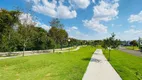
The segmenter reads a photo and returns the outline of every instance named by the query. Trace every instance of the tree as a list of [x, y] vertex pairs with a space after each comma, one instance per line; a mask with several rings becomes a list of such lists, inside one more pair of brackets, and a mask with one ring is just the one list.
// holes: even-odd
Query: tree
[[66, 40], [67, 42], [68, 37], [68, 33], [63, 29], [59, 29], [57, 36], [59, 40], [60, 46], [61, 44], [61, 50], [63, 46], [63, 44]]
[[[51, 28], [48, 33], [51, 38], [53, 38], [54, 42], [56, 43], [56, 47], [57, 47], [57, 45], [60, 45], [62, 50], [63, 44], [68, 39], [68, 33], [63, 29], [63, 24], [60, 23], [60, 20], [58, 18], [54, 19], [50, 23]], [[53, 49], [55, 49], [53, 48]], [[59, 46], [58, 46], [59, 47]], [[53, 51], [54, 51], [54, 50]]]
[[134, 46], [137, 46], [138, 44], [136, 40], [134, 40], [130, 42], [130, 46], [131, 44], [133, 46], [133, 50], [134, 50]]
[[110, 61], [110, 58], [111, 54], [110, 56], [111, 48], [117, 48], [120, 44], [120, 40], [116, 39], [115, 38], [115, 34], [113, 33], [112, 32], [111, 37], [108, 38], [103, 40], [103, 42], [102, 47], [106, 49], [107, 47], [109, 50], [109, 54], [108, 61]]
[[34, 21], [33, 22], [33, 18], [27, 9], [27, 14], [16, 10], [12, 11], [8, 11], [4, 9], [1, 9], [0, 12], [0, 51], [10, 51], [8, 52], [17, 51], [23, 51], [23, 57], [24, 55], [25, 50], [42, 50], [44, 49], [59, 48], [60, 46], [61, 50], [63, 46], [67, 46], [67, 45], [68, 34], [65, 29], [63, 29], [64, 25], [59, 22], [61, 21], [57, 18], [53, 19], [50, 23], [50, 24], [52, 27], [48, 32], [44, 29], [39, 26], [37, 28]]
[[33, 39], [34, 44], [33, 42], [34, 46], [34, 49], [39, 50], [49, 49], [48, 48], [48, 43], [47, 45], [48, 41], [48, 37], [49, 39], [47, 31], [40, 27], [35, 27], [35, 31], [33, 35], [34, 35], [32, 41]]
[[21, 43], [23, 48], [23, 55], [24, 57], [24, 53], [28, 43], [33, 35], [32, 34], [34, 26], [35, 25], [25, 24], [26, 23], [19, 25], [18, 32], [20, 35], [19, 39], [20, 38], [21, 39]]
[[55, 42], [52, 38], [48, 37], [48, 47], [51, 49], [53, 49], [53, 54], [55, 51], [55, 46], [56, 46]]
[[11, 51], [9, 52], [13, 51], [16, 45], [12, 43], [16, 43], [14, 42], [19, 38], [16, 38], [16, 32], [13, 30], [16, 30], [15, 27], [18, 22], [19, 24], [19, 18], [18, 18], [21, 12], [19, 11], [8, 11], [4, 9], [1, 9], [0, 12], [0, 44], [3, 44], [1, 45], [0, 46], [0, 50], [3, 51]]
[[107, 42], [108, 44], [108, 39], [104, 39], [102, 45], [101, 46], [106, 50], [108, 46]]
[[57, 18], [54, 18], [54, 20], [53, 18], [51, 22], [49, 22], [51, 27], [62, 28], [65, 26], [59, 22], [61, 21]]

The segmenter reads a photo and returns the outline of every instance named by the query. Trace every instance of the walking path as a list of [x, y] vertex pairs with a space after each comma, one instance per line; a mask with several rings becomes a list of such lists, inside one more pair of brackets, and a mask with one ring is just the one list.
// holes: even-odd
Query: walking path
[[92, 56], [92, 57], [89, 64], [85, 74], [84, 75], [82, 79], [83, 80], [122, 80], [120, 77], [110, 64], [107, 60], [103, 54], [101, 49], [97, 49]]
[[141, 52], [138, 50], [131, 50], [125, 48], [125, 47], [121, 47], [118, 49], [122, 51], [133, 55], [142, 57], [142, 52]]
[[[15, 56], [5, 57], [0, 57], [0, 60], [5, 59], [12, 58], [21, 57], [23, 55], [17, 55], [19, 56]], [[45, 54], [49, 54], [47, 53], [36, 53], [32, 54], [24, 54], [24, 56], [29, 56], [36, 55]], [[58, 49], [57, 48], [58, 51], [55, 50], [55, 52], [66, 52], [70, 51], [66, 49], [69, 49], [67, 48], [63, 49], [62, 51]], [[71, 51], [75, 51], [79, 50], [81, 46], [78, 46], [78, 47], [72, 50], [70, 50]], [[49, 52], [52, 53], [52, 50]]]

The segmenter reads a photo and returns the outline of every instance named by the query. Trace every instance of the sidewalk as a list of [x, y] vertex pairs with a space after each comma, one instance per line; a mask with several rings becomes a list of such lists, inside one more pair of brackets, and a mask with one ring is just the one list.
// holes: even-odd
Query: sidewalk
[[[0, 57], [0, 60], [5, 59], [11, 58], [22, 57], [22, 54], [17, 56], [4, 57]], [[61, 51], [61, 49], [56, 49], [55, 52], [67, 52], [70, 50], [66, 50], [69, 48], [65, 48]], [[29, 56], [36, 55], [45, 54], [49, 54], [47, 53], [36, 53], [32, 54], [26, 54], [23, 56]], [[79, 50], [81, 46], [79, 46], [75, 49], [71, 50], [70, 51], [75, 51]], [[49, 52], [52, 53], [52, 50]]]
[[86, 72], [83, 77], [82, 80], [122, 80], [120, 77], [110, 64], [107, 60], [103, 54], [101, 49], [97, 49], [92, 56], [92, 57], [88, 66]]

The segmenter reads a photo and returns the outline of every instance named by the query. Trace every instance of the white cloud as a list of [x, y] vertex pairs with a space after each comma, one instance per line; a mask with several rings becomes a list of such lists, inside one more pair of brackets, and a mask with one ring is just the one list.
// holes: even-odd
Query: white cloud
[[78, 39], [84, 39], [84, 37], [88, 37], [88, 35], [81, 32], [79, 30], [76, 26], [71, 26], [73, 27], [69, 27], [65, 30], [68, 32], [69, 36], [70, 37]]
[[139, 14], [138, 14], [133, 15], [135, 14], [131, 15], [130, 16], [128, 20], [128, 21], [132, 23], [133, 22], [142, 22], [142, 12], [141, 10]]
[[118, 15], [118, 10], [117, 9], [119, 5], [116, 1], [113, 5], [113, 3], [109, 3], [102, 1], [101, 0], [100, 5], [94, 6], [94, 18], [98, 20], [108, 21], [113, 19], [114, 18]]
[[21, 24], [25, 24], [30, 25], [31, 24], [35, 24], [34, 20], [33, 22], [33, 16], [32, 18], [31, 14], [27, 13], [22, 13], [19, 17], [19, 18], [21, 22]]
[[75, 26], [72, 27], [73, 30], [77, 30], [78, 28]]
[[[84, 9], [88, 7], [90, 3], [90, 0], [69, 0], [70, 4], [74, 7], [76, 7]], [[93, 0], [93, 1], [94, 1], [95, 0]]]
[[66, 30], [69, 32], [78, 30], [79, 29], [75, 26], [71, 26], [73, 27], [70, 27]]
[[57, 7], [57, 13], [56, 17], [65, 19], [68, 18], [74, 18], [78, 15], [77, 14], [75, 10], [70, 10], [69, 7], [65, 6], [61, 4], [61, 5]]
[[98, 23], [100, 22], [93, 19], [91, 20], [84, 20], [83, 23], [84, 21], [84, 26], [86, 26], [91, 29], [95, 31], [100, 32], [106, 33], [107, 31], [107, 27], [102, 24]]
[[111, 20], [112, 20], [117, 17], [119, 11], [117, 9], [119, 5], [118, 2], [118, 0], [116, 1], [113, 2], [115, 3], [109, 3], [102, 0], [103, 1], [100, 1], [99, 5], [94, 6], [94, 10], [92, 11], [94, 11], [94, 15], [91, 20], [83, 20], [84, 24], [84, 26], [88, 27], [97, 32], [105, 32], [106, 34], [107, 30], [107, 26], [106, 26], [101, 23], [102, 21], [107, 22]]
[[[65, 0], [27, 0], [25, 1], [34, 3], [32, 5], [32, 10], [39, 13], [50, 16], [51, 17], [56, 18], [69, 19], [77, 17], [77, 13], [75, 9], [78, 8], [84, 9], [88, 7], [90, 4], [91, 0], [68, 0], [65, 2], [69, 2], [69, 5], [64, 5]], [[92, 0], [92, 2], [95, 2], [95, 0]]]
[[121, 32], [119, 36], [121, 40], [138, 40], [139, 37], [142, 37], [142, 30], [131, 28], [123, 32]]
[[47, 31], [50, 31], [48, 30], [52, 27], [40, 22], [35, 22], [37, 23], [36, 26], [39, 27], [40, 27], [44, 29]]
[[60, 1], [52, 0], [53, 1], [45, 0], [28, 0], [33, 2], [32, 10], [39, 13], [50, 16], [50, 17], [57, 18], [68, 19], [75, 18], [77, 16], [77, 12], [74, 10], [69, 6], [67, 6], [63, 5], [64, 0], [58, 0]]
[[[46, 30], [48, 31], [51, 27], [46, 25], [47, 24], [42, 23], [38, 21], [33, 20], [33, 16], [31, 14], [27, 13], [22, 13], [19, 17], [19, 18], [21, 22], [21, 24], [32, 25], [30, 24], [37, 26], [37, 27], [41, 27]], [[15, 25], [15, 27], [16, 27], [16, 26]]]
[[124, 32], [124, 33], [137, 34], [142, 33], [142, 30], [130, 29], [125, 31]]

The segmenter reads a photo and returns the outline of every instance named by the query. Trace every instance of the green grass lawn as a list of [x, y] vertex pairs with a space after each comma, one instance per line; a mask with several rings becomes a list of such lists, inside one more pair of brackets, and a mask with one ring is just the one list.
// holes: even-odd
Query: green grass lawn
[[139, 47], [135, 46], [134, 45], [134, 49], [133, 46], [126, 46], [127, 49], [134, 50], [139, 50]]
[[89, 62], [89, 60], [88, 60], [92, 55], [95, 50], [96, 49], [88, 46], [86, 47], [80, 47], [82, 48], [77, 51], [64, 53], [45, 54], [44, 54], [32, 56], [22, 57], [8, 59], [2, 60], [0, 60], [0, 80], [81, 80], [85, 72]]
[[[134, 56], [130, 54], [117, 50], [112, 50], [111, 53], [111, 60], [110, 62], [111, 64], [119, 74], [123, 80], [142, 80], [142, 58], [140, 57]], [[108, 56], [108, 51], [103, 51], [106, 53], [104, 53], [107, 58]]]

